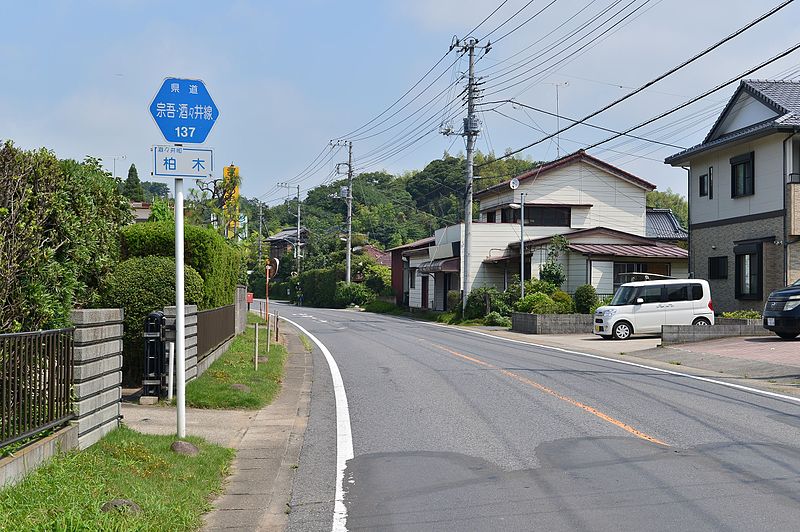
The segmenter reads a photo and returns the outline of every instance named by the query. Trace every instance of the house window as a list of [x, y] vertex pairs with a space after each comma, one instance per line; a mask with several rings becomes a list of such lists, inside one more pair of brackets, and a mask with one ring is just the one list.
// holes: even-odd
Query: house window
[[731, 197], [740, 197], [754, 194], [754, 152], [753, 152], [730, 159], [731, 169]]
[[707, 177], [708, 175], [708, 197], [709, 199], [713, 199], [713, 167], [709, 167]]
[[614, 269], [613, 284], [614, 292], [622, 284], [630, 281], [629, 276], [622, 275], [628, 273], [648, 272], [647, 263], [614, 263]]
[[495, 223], [496, 219], [496, 211], [488, 211], [486, 215], [486, 221], [489, 223]]
[[501, 223], [519, 223], [519, 209], [503, 208], [501, 211]]
[[708, 196], [708, 174], [704, 174], [699, 176], [699, 196], [702, 197]]
[[735, 256], [735, 295], [736, 299], [749, 300], [758, 300], [762, 299], [762, 287], [763, 275], [761, 263], [762, 263], [762, 250], [761, 243], [755, 243], [736, 246], [734, 250]]
[[409, 271], [409, 288], [414, 289], [416, 284], [416, 282], [417, 268], [410, 268]]
[[708, 261], [709, 275], [709, 279], [728, 279], [728, 256], [718, 256], [716, 257], [709, 257]]
[[525, 225], [553, 227], [569, 227], [571, 219], [571, 209], [568, 207], [526, 207], [525, 212]]

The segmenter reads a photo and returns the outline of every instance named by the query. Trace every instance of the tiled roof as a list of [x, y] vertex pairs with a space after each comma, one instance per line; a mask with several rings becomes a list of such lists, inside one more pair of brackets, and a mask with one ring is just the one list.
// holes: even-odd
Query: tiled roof
[[[800, 129], [800, 82], [790, 81], [742, 80], [737, 90], [733, 95], [702, 143], [665, 158], [665, 163], [675, 165], [683, 164], [687, 157], [725, 144], [751, 137], [764, 135], [778, 131], [795, 131]], [[774, 110], [777, 116], [720, 136], [710, 140], [742, 92], [745, 92]]]
[[637, 258], [677, 258], [684, 259], [688, 258], [688, 251], [679, 247], [670, 245], [640, 245], [618, 244], [569, 244], [569, 249], [583, 254]]
[[682, 228], [671, 209], [646, 209], [646, 237], [661, 240], [686, 240], [688, 237], [688, 231]]

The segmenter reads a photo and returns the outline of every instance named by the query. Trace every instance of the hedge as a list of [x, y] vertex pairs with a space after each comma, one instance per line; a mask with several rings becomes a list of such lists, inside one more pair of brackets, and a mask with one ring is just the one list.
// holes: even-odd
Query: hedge
[[[204, 281], [203, 296], [198, 304], [201, 309], [215, 308], [233, 303], [240, 269], [240, 252], [214, 230], [186, 224], [184, 229], [185, 263], [194, 268]], [[165, 257], [174, 257], [174, 224], [167, 222], [149, 222], [125, 227], [122, 231], [122, 255], [124, 259], [153, 255]]]
[[[116, 269], [106, 280], [103, 296], [103, 306], [117, 308], [124, 307], [123, 368], [123, 381], [127, 384], [141, 384], [143, 365], [143, 320], [151, 312], [175, 304], [175, 259], [168, 257], [147, 256], [130, 258], [120, 263]], [[203, 280], [195, 269], [187, 265], [184, 270], [185, 296], [185, 304], [196, 304], [203, 298]]]
[[300, 293], [298, 296], [302, 297], [302, 304], [308, 306], [334, 308], [339, 306], [336, 300], [336, 290], [338, 282], [344, 280], [344, 269], [338, 266], [330, 268], [308, 270], [303, 272], [298, 276], [298, 280]]

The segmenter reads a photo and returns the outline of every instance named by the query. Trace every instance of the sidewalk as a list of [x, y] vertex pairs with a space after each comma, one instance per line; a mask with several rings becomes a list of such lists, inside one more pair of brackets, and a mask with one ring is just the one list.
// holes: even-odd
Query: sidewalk
[[622, 341], [604, 340], [594, 335], [538, 335], [519, 333], [487, 327], [478, 329], [485, 333], [529, 343], [583, 352], [716, 379], [789, 395], [800, 396], [800, 339], [789, 341], [781, 340], [776, 336], [736, 337], [662, 347], [658, 336], [644, 336]]
[[[214, 509], [204, 516], [204, 530], [284, 530], [289, 519], [285, 511], [291, 496], [294, 467], [298, 462], [309, 412], [312, 374], [312, 357], [293, 330], [286, 336], [289, 355], [287, 360], [281, 392], [272, 404], [259, 411], [186, 409], [187, 434], [199, 436], [211, 441], [237, 450], [230, 476], [225, 480], [224, 491], [213, 503]], [[123, 403], [124, 424], [137, 431], [154, 434], [175, 434], [176, 428], [175, 408], [160, 406], [145, 406]]]

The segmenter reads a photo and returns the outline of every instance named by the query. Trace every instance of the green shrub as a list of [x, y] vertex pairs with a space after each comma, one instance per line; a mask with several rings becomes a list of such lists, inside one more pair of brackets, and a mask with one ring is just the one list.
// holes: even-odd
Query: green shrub
[[[187, 224], [184, 229], [185, 263], [195, 269], [204, 280], [204, 292], [202, 300], [199, 304], [202, 310], [232, 304], [234, 300], [236, 285], [239, 280], [241, 257], [240, 251], [212, 229]], [[167, 222], [150, 222], [126, 227], [122, 230], [122, 258], [140, 257], [152, 255], [167, 257], [174, 257], [174, 224]]]
[[540, 279], [559, 287], [566, 281], [566, 275], [561, 264], [556, 262], [547, 262], [541, 265], [539, 273]]
[[[143, 321], [150, 312], [169, 306], [175, 305], [175, 263], [174, 258], [149, 256], [131, 258], [120, 263], [114, 272], [106, 280], [102, 302], [105, 307], [124, 308], [123, 366], [123, 379], [126, 384], [141, 384], [143, 365]], [[185, 298], [186, 304], [196, 304], [203, 298], [203, 280], [192, 267], [187, 265], [184, 270]]]
[[462, 306], [461, 298], [461, 294], [460, 290], [451, 290], [447, 292], [447, 308], [455, 311], [458, 309], [459, 313]]
[[595, 288], [591, 285], [586, 284], [580, 286], [576, 289], [574, 298], [576, 311], [577, 313], [586, 314], [592, 313], [592, 309], [597, 307], [599, 303]]
[[525, 286], [526, 294], [540, 292], [552, 297], [552, 296], [558, 289], [557, 285], [549, 281], [541, 279], [530, 279], [525, 282]]
[[301, 273], [297, 278], [298, 289], [292, 289], [291, 301], [295, 301], [302, 296], [303, 305], [315, 307], [319, 307], [336, 308], [338, 306], [336, 299], [336, 293], [337, 283], [344, 280], [344, 268], [340, 266], [335, 267], [307, 270]]
[[492, 286], [485, 286], [473, 289], [469, 294], [467, 298], [467, 303], [464, 318], [468, 320], [482, 318], [490, 312], [495, 311], [504, 315], [510, 315], [511, 308], [506, 301], [505, 295]]
[[514, 305], [514, 309], [518, 312], [521, 312], [537, 314], [552, 314], [557, 312], [557, 305], [548, 295], [537, 291], [536, 293], [528, 294]]
[[389, 296], [393, 295], [391, 274], [391, 268], [378, 264], [371, 264], [365, 267], [364, 276], [364, 284], [377, 295], [382, 296]]
[[364, 284], [360, 283], [352, 283], [348, 284], [344, 281], [340, 281], [336, 286], [335, 301], [337, 307], [343, 307], [351, 305], [363, 306], [373, 302], [376, 298], [376, 293]]
[[557, 307], [557, 313], [562, 314], [568, 314], [574, 312], [574, 303], [572, 297], [564, 291], [558, 290], [551, 295], [551, 297], [553, 300]]
[[364, 309], [369, 312], [385, 314], [399, 315], [404, 313], [404, 310], [396, 305], [388, 302], [379, 300], [376, 300], [364, 305]]
[[594, 314], [597, 308], [609, 305], [612, 299], [613, 299], [613, 295], [609, 295], [599, 299], [596, 303], [590, 310], [590, 314]]
[[[559, 288], [550, 282], [537, 279], [530, 279], [525, 281], [525, 294], [532, 294], [538, 292], [544, 293], [550, 296]], [[508, 308], [508, 313], [501, 312], [501, 314], [510, 315], [510, 310], [519, 299], [521, 295], [518, 275], [514, 275], [511, 282], [508, 286], [507, 290], [503, 294], [503, 300]]]
[[[247, 289], [254, 294], [254, 298], [258, 298], [260, 299], [265, 297], [266, 285], [265, 287], [266, 277], [264, 271], [259, 266], [248, 275], [247, 285]], [[270, 295], [273, 296], [273, 286], [271, 283], [270, 288]]]
[[104, 171], [98, 160], [90, 158], [81, 163], [71, 160], [61, 161], [49, 150], [23, 151], [8, 141], [0, 143], [0, 333], [67, 327], [70, 323], [70, 311], [76, 307], [95, 307], [99, 301], [102, 279], [113, 270], [119, 259], [119, 228], [129, 222], [131, 215], [129, 201], [119, 193], [116, 181]]
[[484, 319], [485, 325], [496, 326], [511, 327], [512, 324], [510, 318], [503, 316], [499, 313], [494, 311], [486, 315]]
[[723, 312], [722, 315], [723, 318], [739, 319], [761, 319], [762, 317], [761, 313], [756, 310], [736, 310], [738, 311], [727, 312]]

